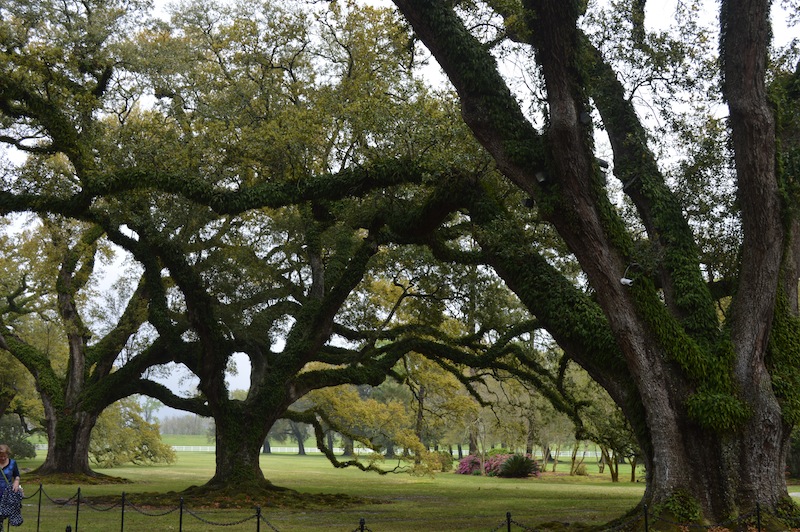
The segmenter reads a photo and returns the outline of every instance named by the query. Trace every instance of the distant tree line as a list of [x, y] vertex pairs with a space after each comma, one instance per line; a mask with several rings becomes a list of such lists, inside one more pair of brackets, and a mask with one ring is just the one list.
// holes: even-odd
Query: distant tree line
[[187, 415], [178, 415], [166, 417], [160, 420], [160, 428], [162, 434], [179, 435], [199, 435], [208, 434], [213, 431], [213, 419], [192, 414]]

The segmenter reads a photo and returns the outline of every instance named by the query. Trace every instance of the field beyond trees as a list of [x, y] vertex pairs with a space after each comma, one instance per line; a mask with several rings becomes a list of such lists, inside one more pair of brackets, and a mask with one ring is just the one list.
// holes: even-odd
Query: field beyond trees
[[[351, 469], [334, 469], [323, 456], [262, 455], [261, 465], [267, 477], [275, 484], [307, 495], [342, 494], [364, 499], [364, 503], [349, 504], [341, 497], [305, 498], [303, 503], [276, 507], [274, 501], [260, 501], [264, 518], [279, 531], [350, 531], [358, 528], [360, 519], [364, 517], [366, 527], [375, 532], [422, 530], [450, 531], [493, 530], [505, 521], [508, 511], [513, 520], [528, 528], [583, 529], [604, 524], [633, 508], [641, 498], [645, 485], [625, 482], [611, 484], [608, 474], [598, 476], [596, 463], [588, 464], [589, 476], [568, 476], [568, 465], [560, 466], [563, 472], [545, 473], [540, 478], [508, 479], [440, 473], [432, 477], [416, 477], [405, 474], [378, 475]], [[79, 525], [82, 532], [105, 532], [119, 529], [120, 510], [97, 511], [90, 508], [105, 509], [111, 505], [109, 497], [126, 493], [126, 501], [150, 514], [161, 515], [162, 511], [148, 504], [148, 494], [174, 492], [174, 507], [179, 505], [180, 492], [191, 486], [204, 484], [214, 473], [214, 453], [178, 453], [178, 461], [171, 465], [140, 467], [132, 466], [101, 470], [105, 474], [126, 479], [130, 483], [81, 486], [81, 496], [89, 502], [81, 507]], [[158, 517], [148, 516], [129, 508], [125, 511], [125, 530], [178, 530], [178, 512]], [[223, 510], [199, 506], [189, 497], [184, 497], [185, 508], [206, 520], [216, 523], [231, 523], [254, 513], [250, 507]], [[75, 504], [60, 508], [43, 497], [41, 530], [62, 530], [75, 521]], [[223, 527], [206, 524], [192, 515], [184, 515], [183, 529], [191, 532], [255, 530], [255, 521]], [[52, 499], [70, 498], [79, 486], [45, 484], [44, 491]], [[24, 510], [26, 521], [19, 531], [36, 530], [36, 497], [28, 500]], [[34, 494], [39, 482], [23, 473], [23, 484], [28, 494]], [[21, 467], [32, 470], [41, 460], [20, 460]], [[621, 471], [621, 478], [627, 478], [627, 472]]]

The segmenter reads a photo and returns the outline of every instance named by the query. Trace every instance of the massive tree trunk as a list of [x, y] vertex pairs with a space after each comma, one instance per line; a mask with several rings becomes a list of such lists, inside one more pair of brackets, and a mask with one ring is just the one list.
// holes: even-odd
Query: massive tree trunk
[[[663, 393], [664, 401], [651, 404], [646, 407], [651, 446], [644, 455], [647, 483], [644, 501], [652, 505], [677, 495], [688, 494], [697, 502], [706, 519], [713, 523], [720, 523], [733, 516], [751, 513], [759, 503], [763, 509], [776, 509], [787, 494], [784, 477], [786, 447], [788, 443], [788, 433], [781, 420], [780, 410], [771, 389], [762, 387], [760, 392], [751, 393], [751, 400], [747, 402], [751, 415], [747, 422], [735, 430], [725, 431], [702, 427], [690, 417], [684, 405], [687, 399], [683, 394]], [[673, 380], [653, 378], [645, 382], [667, 392]]]
[[42, 395], [46, 421], [46, 427], [48, 439], [48, 451], [44, 463], [37, 469], [37, 473], [42, 475], [55, 474], [74, 474], [97, 475], [91, 469], [89, 459], [89, 445], [91, 433], [96, 423], [99, 414], [83, 412], [68, 411], [54, 407], [53, 402], [47, 396]]
[[[578, 29], [581, 2], [570, 0], [526, 0], [519, 6], [493, 4], [509, 21], [512, 34], [535, 49], [537, 62], [546, 86], [548, 110], [546, 134], [539, 134], [525, 117], [485, 47], [474, 38], [445, 0], [394, 0], [460, 94], [463, 118], [506, 177], [535, 200], [540, 216], [552, 224], [580, 264], [592, 290], [590, 297], [576, 289], [535, 250], [521, 228], [498, 230], [499, 207], [492, 207], [488, 191], [470, 202], [470, 215], [477, 226], [476, 238], [491, 265], [573, 359], [583, 366], [610, 394], [628, 417], [642, 448], [648, 482], [643, 501], [653, 507], [676, 498], [689, 507], [683, 517], [714, 524], [752, 512], [757, 504], [774, 515], [788, 497], [783, 473], [790, 429], [780, 394], [776, 394], [772, 377], [796, 342], [796, 331], [776, 339], [774, 324], [779, 285], [788, 304], [777, 308], [783, 323], [797, 315], [796, 245], [784, 231], [789, 214], [782, 204], [775, 164], [775, 128], [765, 90], [765, 65], [769, 32], [769, 0], [730, 0], [722, 3], [725, 96], [728, 102], [742, 221], [741, 263], [734, 289], [726, 323], [720, 324], [714, 299], [703, 277], [699, 250], [679, 200], [668, 186], [647, 143], [647, 135], [614, 72]], [[649, 248], [644, 266], [635, 239], [611, 203], [593, 152], [590, 98], [600, 113], [614, 152], [614, 172], [637, 211]]]
[[[196, 369], [202, 376], [199, 387], [206, 399], [210, 413], [215, 423], [216, 462], [214, 474], [205, 487], [213, 489], [225, 488], [230, 490], [246, 492], [263, 488], [273, 488], [272, 484], [265, 478], [260, 467], [260, 452], [274, 423], [283, 416], [294, 398], [289, 396], [282, 376], [270, 375], [269, 385], [265, 385], [266, 389], [252, 390], [244, 400], [231, 399], [225, 379], [224, 365], [216, 364], [220, 359], [209, 353], [204, 358], [206, 373]], [[265, 378], [258, 372], [252, 372], [251, 378]]]
[[267, 487], [271, 484], [266, 480], [260, 467], [260, 451], [274, 420], [270, 423], [261, 416], [256, 414], [260, 409], [245, 407], [239, 402], [228, 401], [225, 407], [227, 415], [214, 415], [216, 427], [215, 439], [216, 445], [216, 465], [214, 475], [207, 485], [208, 487], [225, 486], [246, 491], [255, 486]]

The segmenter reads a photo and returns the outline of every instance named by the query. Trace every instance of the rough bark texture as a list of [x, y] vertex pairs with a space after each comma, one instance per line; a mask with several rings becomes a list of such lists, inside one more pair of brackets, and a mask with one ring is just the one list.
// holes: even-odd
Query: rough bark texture
[[260, 449], [266, 438], [266, 434], [273, 423], [265, 423], [263, 419], [254, 419], [253, 415], [243, 411], [237, 411], [235, 415], [215, 417], [216, 427], [216, 452], [215, 456], [216, 462], [215, 473], [207, 486], [215, 486], [222, 485], [230, 487], [240, 484], [242, 490], [250, 489], [254, 485], [268, 484], [261, 470], [259, 462]]
[[43, 394], [42, 398], [45, 409], [46, 427], [48, 439], [48, 451], [44, 463], [37, 469], [37, 473], [42, 475], [57, 474], [71, 474], [96, 475], [91, 469], [89, 458], [89, 444], [91, 432], [97, 422], [98, 414], [91, 414], [84, 412], [68, 412], [60, 411], [53, 406], [53, 401]]
[[[775, 124], [765, 85], [767, 52], [770, 36], [769, 1], [727, 0], [722, 3], [722, 46], [724, 70], [724, 92], [729, 108], [744, 238], [737, 291], [734, 301], [731, 334], [736, 353], [734, 378], [743, 397], [752, 410], [751, 421], [739, 440], [731, 442], [730, 456], [740, 464], [737, 490], [731, 494], [734, 500], [756, 500], [772, 509], [787, 494], [783, 479], [789, 432], [782, 419], [780, 406], [773, 392], [770, 376], [765, 365], [787, 235], [782, 218], [785, 212], [781, 200], [775, 164], [776, 153]], [[791, 281], [791, 298], [796, 299], [797, 277]]]

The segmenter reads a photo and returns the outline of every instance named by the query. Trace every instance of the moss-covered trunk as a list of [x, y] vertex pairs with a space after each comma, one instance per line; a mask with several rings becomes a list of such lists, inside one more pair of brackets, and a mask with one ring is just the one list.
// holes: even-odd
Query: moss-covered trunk
[[208, 484], [216, 486], [223, 485], [230, 487], [238, 487], [243, 490], [253, 486], [269, 485], [259, 465], [260, 452], [271, 424], [266, 422], [264, 417], [254, 415], [243, 408], [236, 408], [232, 404], [228, 406], [231, 410], [230, 415], [215, 417], [216, 429], [216, 453], [215, 474]]
[[[647, 487], [643, 500], [658, 517], [660, 511], [665, 519], [672, 520], [700, 522], [710, 525], [720, 524], [754, 514], [758, 504], [767, 520], [767, 514], [777, 514], [788, 497], [784, 476], [786, 451], [788, 444], [789, 428], [782, 423], [780, 409], [768, 386], [751, 394], [747, 405], [752, 415], [745, 423], [728, 431], [722, 431], [701, 426], [686, 413], [683, 400], [670, 394], [668, 385], [662, 384], [661, 388], [667, 401], [648, 405], [647, 420], [651, 442], [644, 457], [647, 479]], [[679, 507], [684, 513], [674, 512]], [[659, 520], [654, 525], [659, 530]]]
[[55, 474], [76, 474], [95, 475], [90, 466], [89, 457], [89, 445], [91, 433], [97, 421], [98, 414], [83, 412], [68, 411], [54, 408], [51, 402], [43, 396], [46, 418], [46, 425], [48, 437], [48, 451], [44, 463], [37, 469], [37, 473], [44, 475]]

